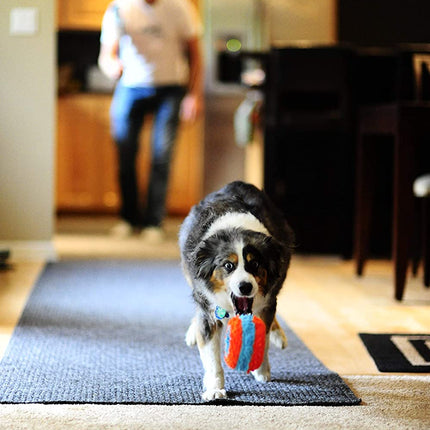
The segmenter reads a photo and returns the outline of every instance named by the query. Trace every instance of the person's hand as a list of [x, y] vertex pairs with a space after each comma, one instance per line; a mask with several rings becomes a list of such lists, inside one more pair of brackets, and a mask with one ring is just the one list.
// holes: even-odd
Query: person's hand
[[103, 70], [106, 75], [111, 79], [114, 80], [118, 80], [121, 76], [123, 71], [123, 67], [122, 63], [119, 58], [108, 58], [103, 65]]
[[119, 57], [119, 40], [111, 44], [102, 44], [100, 49], [100, 53], [98, 59], [98, 63], [100, 68], [105, 75], [109, 78], [113, 80], [118, 80], [121, 76], [123, 72], [123, 65]]
[[181, 119], [185, 121], [194, 122], [201, 113], [203, 109], [203, 103], [202, 96], [190, 93], [188, 93], [183, 99], [181, 105], [180, 115]]

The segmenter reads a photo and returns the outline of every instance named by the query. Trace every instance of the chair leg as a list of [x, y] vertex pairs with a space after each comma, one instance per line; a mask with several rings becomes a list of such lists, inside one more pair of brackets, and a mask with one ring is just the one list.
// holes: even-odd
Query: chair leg
[[373, 204], [374, 188], [374, 158], [372, 152], [373, 147], [370, 136], [360, 135], [357, 144], [356, 177], [355, 216], [355, 223], [354, 255], [356, 267], [356, 274], [361, 277], [364, 270], [364, 266], [368, 256], [372, 208]]
[[422, 214], [423, 212], [422, 223], [423, 229], [423, 234], [422, 238], [423, 244], [422, 250], [423, 254], [424, 278], [424, 284], [426, 287], [430, 287], [430, 197], [424, 198], [422, 203], [423, 209]]
[[422, 214], [421, 199], [415, 198], [414, 201], [414, 227], [413, 232], [412, 259], [412, 274], [415, 278], [417, 275], [421, 260], [422, 254], [422, 246], [423, 248], [422, 239]]
[[410, 241], [412, 228], [411, 221], [413, 218], [413, 196], [412, 187], [413, 183], [414, 149], [414, 145], [410, 145], [410, 140], [415, 138], [411, 125], [407, 121], [402, 115], [395, 139], [394, 158], [394, 186], [393, 225], [393, 250], [395, 285], [395, 297], [398, 301], [402, 300], [405, 287], [408, 262], [410, 255]]

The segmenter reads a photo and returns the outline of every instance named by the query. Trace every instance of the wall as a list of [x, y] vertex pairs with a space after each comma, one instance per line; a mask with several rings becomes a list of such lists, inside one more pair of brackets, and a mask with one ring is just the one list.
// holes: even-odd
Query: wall
[[[55, 28], [54, 24], [55, 0], [2, 0], [0, 8], [0, 190], [0, 248], [10, 247], [14, 256], [35, 257], [52, 257], [53, 251], [51, 242], [54, 221], [53, 208], [54, 147], [55, 139]], [[17, 7], [34, 7], [38, 9], [38, 32], [31, 36], [10, 36], [9, 31], [9, 19], [11, 9]]]
[[266, 17], [268, 37], [271, 44], [282, 43], [295, 43], [299, 41], [304, 41], [314, 43], [331, 43], [336, 41], [336, 6], [337, 0], [263, 0], [266, 8]]

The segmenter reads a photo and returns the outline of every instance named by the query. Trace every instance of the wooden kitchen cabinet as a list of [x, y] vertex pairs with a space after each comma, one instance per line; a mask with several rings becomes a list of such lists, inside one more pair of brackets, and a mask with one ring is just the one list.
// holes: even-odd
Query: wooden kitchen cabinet
[[[117, 178], [116, 150], [110, 136], [109, 111], [111, 96], [103, 94], [83, 94], [63, 95], [58, 100], [56, 199], [57, 212], [117, 213], [119, 205]], [[167, 204], [167, 209], [170, 214], [185, 215], [201, 197], [202, 187], [203, 134], [202, 119], [193, 124], [181, 124], [172, 166]], [[139, 184], [142, 190], [146, 190], [150, 153], [149, 143], [151, 123], [148, 119], [142, 130], [138, 163]]]
[[[57, 0], [57, 18], [58, 28], [61, 30], [100, 30], [103, 16], [107, 7], [112, 0]], [[200, 9], [200, 0], [190, 0], [196, 5], [197, 9]]]
[[103, 15], [108, 5], [113, 0], [57, 0], [57, 20], [59, 29], [70, 30], [100, 30]]

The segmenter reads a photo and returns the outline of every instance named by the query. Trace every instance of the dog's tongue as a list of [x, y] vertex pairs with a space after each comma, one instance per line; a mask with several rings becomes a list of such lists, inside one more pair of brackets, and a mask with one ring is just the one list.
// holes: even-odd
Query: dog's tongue
[[244, 314], [251, 313], [252, 311], [252, 307], [253, 299], [251, 298], [243, 297], [239, 297], [235, 296], [234, 300], [237, 314]]

